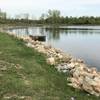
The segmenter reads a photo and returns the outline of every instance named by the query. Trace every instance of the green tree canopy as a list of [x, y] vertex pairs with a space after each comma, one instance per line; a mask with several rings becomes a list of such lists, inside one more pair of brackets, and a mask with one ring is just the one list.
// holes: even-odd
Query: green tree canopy
[[48, 10], [47, 17], [47, 22], [54, 24], [55, 24], [59, 23], [60, 19], [59, 21], [60, 17], [60, 11], [58, 10]]

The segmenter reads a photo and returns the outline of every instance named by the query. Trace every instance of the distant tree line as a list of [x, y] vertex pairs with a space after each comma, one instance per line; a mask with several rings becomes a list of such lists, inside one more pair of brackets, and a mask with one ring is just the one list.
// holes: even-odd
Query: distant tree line
[[2, 24], [13, 25], [30, 25], [39, 24], [39, 21], [37, 20], [33, 20], [27, 19], [29, 20], [23, 19], [0, 19], [0, 24], [4, 25]]
[[67, 17], [61, 16], [61, 14], [59, 10], [49, 10], [47, 14], [42, 14], [40, 18], [40, 22], [42, 23], [49, 24], [61, 24], [74, 25], [78, 25], [83, 24], [81, 25], [87, 24], [96, 25], [100, 25], [100, 17], [96, 17], [90, 16], [91, 17], [85, 16], [79, 17], [75, 17], [69, 16], [71, 17], [65, 16]]
[[40, 18], [38, 20], [34, 19], [36, 20], [32, 19], [27, 19], [29, 18], [25, 19], [21, 18], [20, 19], [16, 18], [12, 19], [11, 18], [7, 19], [3, 18], [0, 18], [0, 24], [8, 24], [23, 25], [32, 25], [36, 24], [45, 25], [46, 23], [46, 25], [50, 24], [59, 25], [100, 25], [100, 17], [96, 17], [92, 16], [88, 17], [89, 16], [75, 17], [71, 17], [73, 16], [67, 17], [69, 16], [64, 17], [66, 16], [61, 16], [61, 14], [59, 10], [47, 10], [49, 11], [45, 14], [42, 14]]

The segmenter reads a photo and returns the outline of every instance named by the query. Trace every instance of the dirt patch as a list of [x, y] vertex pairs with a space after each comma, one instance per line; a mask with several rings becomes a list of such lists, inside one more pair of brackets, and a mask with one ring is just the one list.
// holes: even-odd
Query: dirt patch
[[18, 70], [22, 69], [23, 67], [19, 64], [15, 64], [11, 63], [1, 60], [0, 61], [0, 71], [7, 71], [8, 69], [15, 68]]
[[14, 99], [23, 100], [32, 100], [32, 97], [30, 96], [22, 96], [15, 94], [8, 93], [4, 95], [3, 98], [5, 100], [10, 100]]

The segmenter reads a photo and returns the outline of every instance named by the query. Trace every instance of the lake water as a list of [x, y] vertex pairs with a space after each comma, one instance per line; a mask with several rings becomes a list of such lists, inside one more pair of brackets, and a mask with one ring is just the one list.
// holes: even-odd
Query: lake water
[[72, 55], [77, 58], [85, 59], [84, 60], [85, 62], [91, 66], [96, 67], [99, 71], [100, 69], [100, 26], [64, 26], [53, 28], [49, 27], [45, 27], [45, 26], [43, 27], [25, 27], [17, 28], [13, 29], [15, 28], [9, 30], [9, 31], [14, 32], [18, 35], [30, 35], [28, 34], [35, 35], [45, 35], [46, 37], [46, 43], [50, 44], [54, 47], [62, 49], [63, 51]]

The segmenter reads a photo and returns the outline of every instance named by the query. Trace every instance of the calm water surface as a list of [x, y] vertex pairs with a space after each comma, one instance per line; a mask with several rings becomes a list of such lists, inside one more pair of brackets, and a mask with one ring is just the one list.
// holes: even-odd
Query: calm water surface
[[11, 29], [8, 31], [14, 32], [18, 35], [30, 35], [28, 34], [35, 35], [45, 35], [46, 37], [46, 41], [49, 45], [50, 44], [55, 47], [58, 48], [62, 49], [63, 51], [72, 55], [78, 58], [80, 58], [84, 59], [85, 62], [91, 66], [96, 67], [99, 71], [100, 69], [100, 26], [65, 26], [57, 28], [43, 27], [27, 27]]

